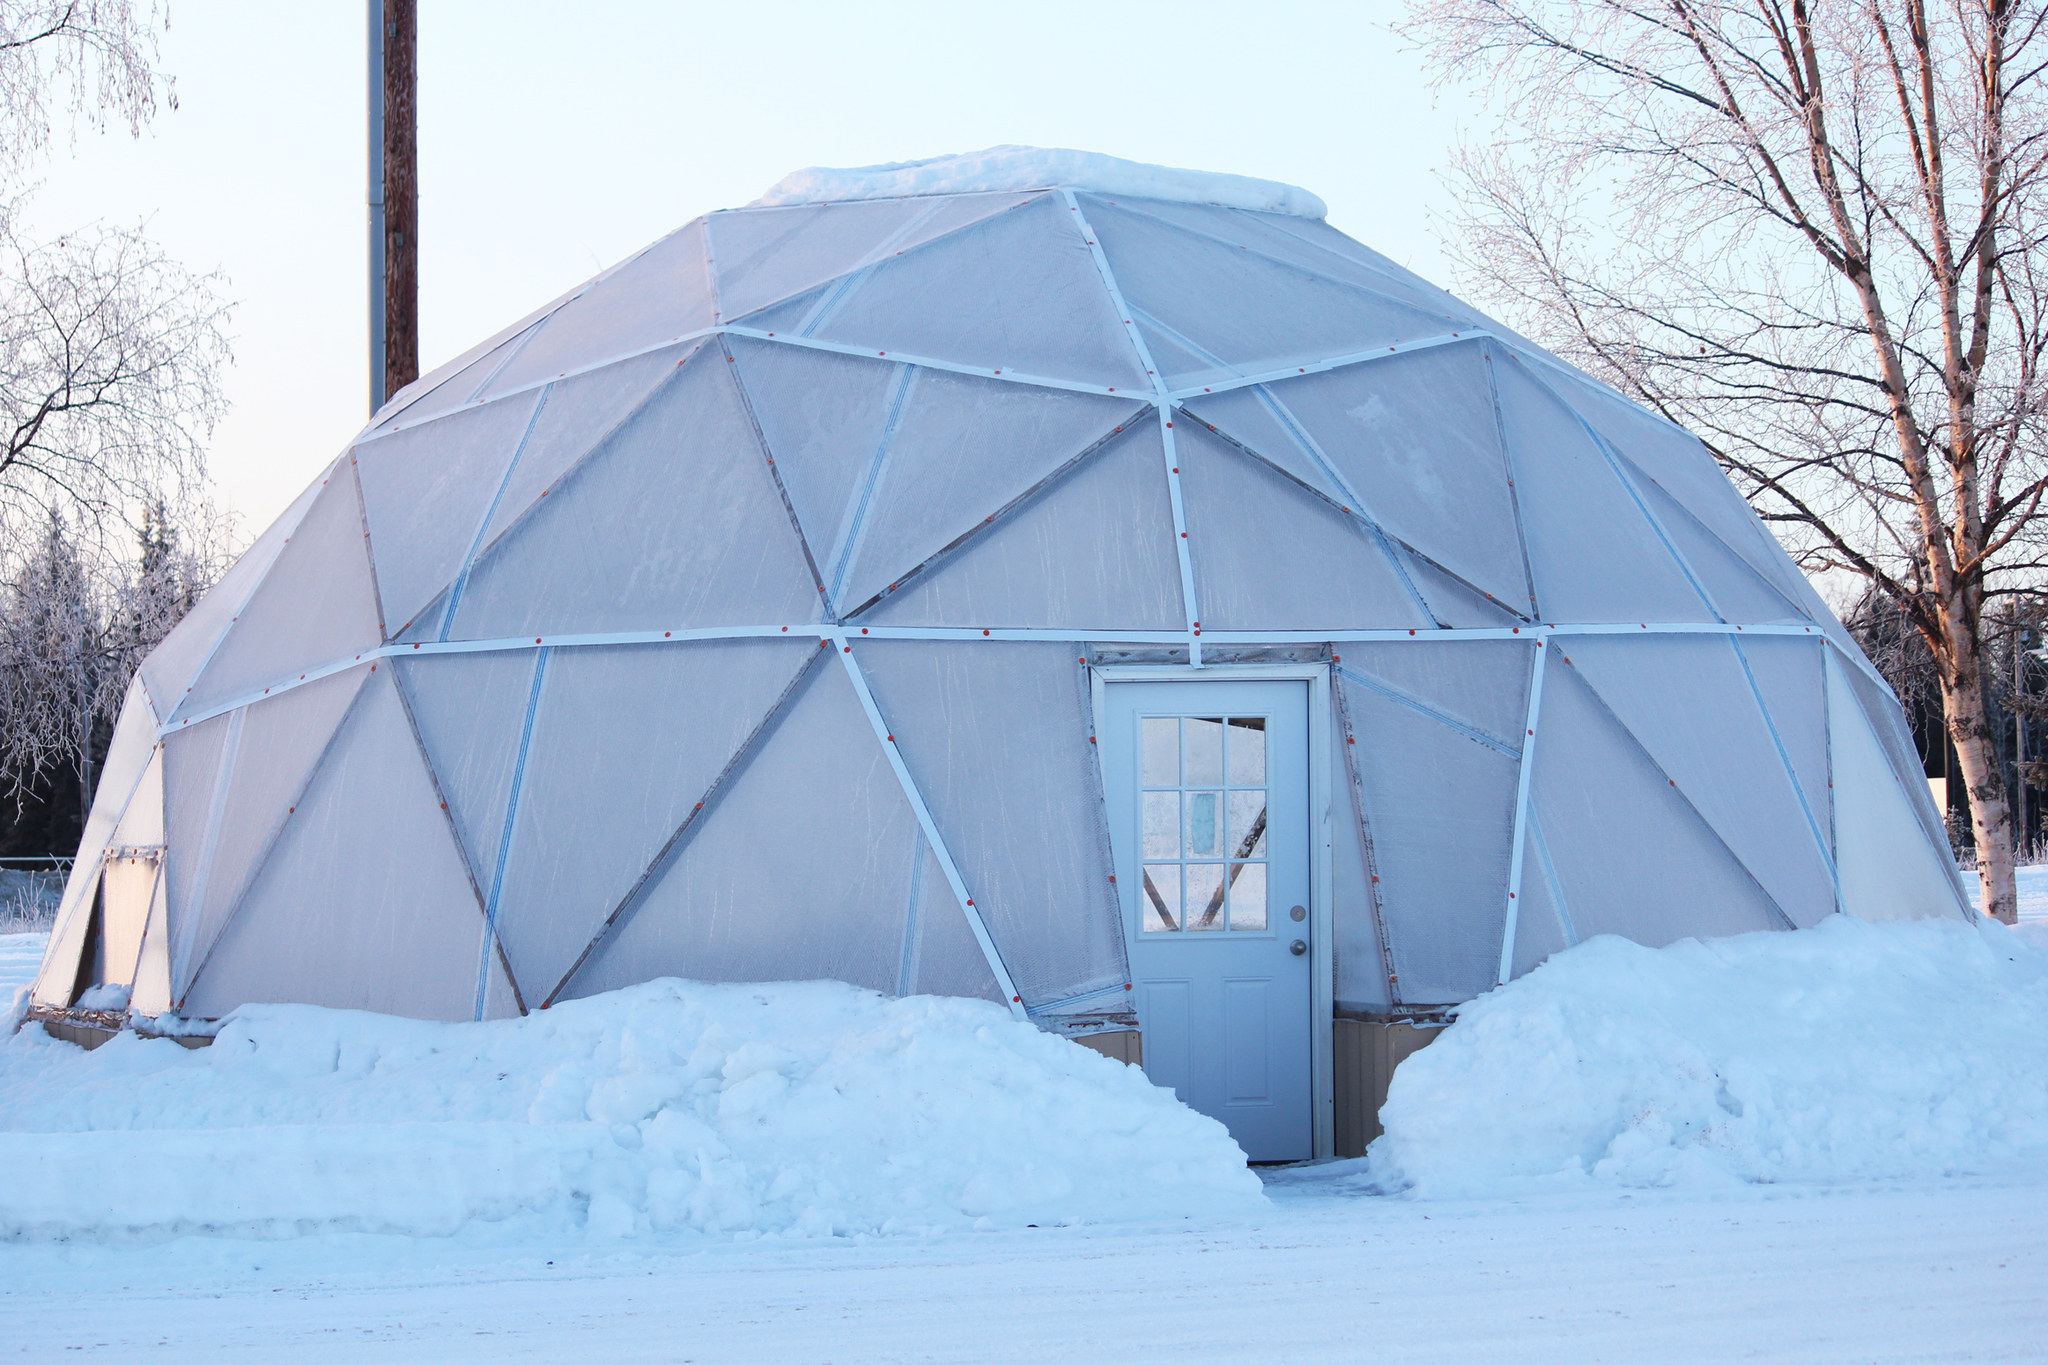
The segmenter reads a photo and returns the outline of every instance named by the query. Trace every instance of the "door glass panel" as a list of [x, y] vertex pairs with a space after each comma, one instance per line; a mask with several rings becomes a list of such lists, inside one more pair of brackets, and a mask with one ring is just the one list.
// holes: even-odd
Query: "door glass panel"
[[1248, 718], [1232, 718], [1228, 724], [1228, 759], [1229, 781], [1232, 786], [1264, 786], [1266, 779], [1265, 750], [1265, 719], [1261, 717]]
[[1185, 747], [1185, 784], [1191, 786], [1223, 785], [1223, 720], [1188, 717], [1183, 720]]
[[1147, 791], [1142, 794], [1143, 820], [1143, 857], [1147, 859], [1162, 858], [1176, 858], [1180, 856], [1180, 794], [1176, 791]]
[[1176, 786], [1179, 782], [1179, 720], [1173, 717], [1150, 717], [1142, 720], [1142, 753], [1143, 785], [1147, 787]]
[[1151, 864], [1145, 867], [1143, 876], [1146, 904], [1144, 908], [1143, 925], [1145, 932], [1174, 932], [1180, 930], [1181, 914], [1181, 869], [1179, 864]]
[[1222, 793], [1211, 791], [1187, 793], [1187, 815], [1188, 823], [1186, 857], [1219, 857], [1224, 855], [1223, 845]]
[[1228, 835], [1229, 857], [1242, 858], [1263, 856], [1265, 849], [1266, 815], [1266, 793], [1262, 790], [1234, 790], [1229, 793], [1229, 822]]
[[1219, 863], [1199, 864], [1191, 863], [1186, 866], [1186, 928], [1190, 931], [1222, 931], [1225, 927], [1224, 904], [1225, 900], [1224, 865]]
[[1231, 864], [1231, 882], [1229, 888], [1229, 929], [1239, 931], [1264, 931], [1268, 926], [1267, 903], [1267, 869], [1264, 863], [1245, 862]]

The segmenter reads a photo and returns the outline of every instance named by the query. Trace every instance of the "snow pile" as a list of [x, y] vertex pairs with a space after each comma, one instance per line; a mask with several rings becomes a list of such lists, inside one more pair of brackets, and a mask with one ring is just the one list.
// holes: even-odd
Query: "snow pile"
[[244, 1007], [206, 1050], [123, 1035], [90, 1054], [26, 1028], [0, 1046], [0, 1238], [120, 1239], [199, 1233], [268, 1236], [346, 1230], [503, 1238], [582, 1232], [592, 1236], [885, 1234], [1244, 1211], [1264, 1205], [1260, 1184], [1221, 1124], [1188, 1110], [1134, 1069], [1020, 1023], [986, 1002], [926, 997], [894, 1000], [832, 982], [715, 987], [670, 978], [500, 1023], [443, 1024], [303, 1006]]
[[1593, 1182], [1631, 1186], [1943, 1175], [2048, 1160], [2048, 952], [2000, 926], [1939, 920], [1876, 924], [1836, 915], [1809, 932], [1755, 934], [1648, 949], [1612, 936], [1593, 939], [1469, 1005], [1435, 1043], [1400, 1065], [1381, 1116], [1386, 1132], [1369, 1151], [1375, 1181], [1423, 1196], [1492, 1197], [1545, 1184]]
[[1295, 186], [1245, 176], [1162, 167], [1083, 151], [1002, 145], [975, 152], [858, 168], [811, 167], [791, 173], [747, 207], [763, 207], [934, 194], [1031, 190], [1057, 186], [1107, 194], [1214, 205], [1322, 219], [1327, 207], [1318, 196]]

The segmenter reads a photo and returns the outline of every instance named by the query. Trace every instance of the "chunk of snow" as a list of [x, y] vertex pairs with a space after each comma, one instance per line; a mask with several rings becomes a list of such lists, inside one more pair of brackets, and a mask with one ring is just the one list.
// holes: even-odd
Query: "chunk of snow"
[[926, 997], [894, 1000], [833, 982], [708, 986], [669, 978], [503, 1022], [444, 1024], [304, 1006], [249, 1006], [231, 1015], [209, 1049], [123, 1034], [89, 1054], [30, 1028], [0, 1043], [0, 1239], [124, 1240], [194, 1233], [265, 1236], [344, 1231], [515, 1238], [566, 1233], [597, 1237], [887, 1234], [1189, 1215], [1263, 1208], [1262, 1186], [1223, 1127], [1150, 1084], [1141, 1072], [1018, 1022], [987, 1002]]
[[1279, 182], [1238, 175], [1163, 167], [1084, 151], [1001, 145], [974, 152], [858, 168], [810, 167], [790, 173], [747, 208], [953, 193], [1017, 191], [1062, 187], [1106, 194], [1214, 205], [1320, 219], [1328, 212], [1323, 200], [1309, 191]]
[[1647, 1186], [1946, 1175], [2048, 1160], [2048, 951], [1995, 923], [1930, 920], [1875, 924], [1836, 914], [1810, 931], [1757, 933], [1711, 941], [1686, 940], [1655, 951], [1609, 935], [1587, 941], [1467, 1006], [1438, 1040], [1400, 1065], [1381, 1114], [1385, 1132], [1368, 1153], [1377, 1183], [1424, 1196], [1492, 1197], [1560, 1183]]

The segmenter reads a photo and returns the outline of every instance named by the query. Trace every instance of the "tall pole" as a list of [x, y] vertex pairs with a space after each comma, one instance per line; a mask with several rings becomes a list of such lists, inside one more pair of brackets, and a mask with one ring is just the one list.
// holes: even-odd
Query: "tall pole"
[[370, 408], [373, 412], [418, 376], [417, 287], [416, 64], [416, 0], [366, 0], [369, 34], [368, 144]]

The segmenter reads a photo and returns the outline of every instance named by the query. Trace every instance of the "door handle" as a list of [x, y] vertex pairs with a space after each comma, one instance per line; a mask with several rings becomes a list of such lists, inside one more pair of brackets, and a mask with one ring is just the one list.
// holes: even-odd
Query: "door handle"
[[1297, 957], [1306, 954], [1308, 950], [1308, 946], [1304, 940], [1296, 939], [1290, 945], [1290, 952]]

